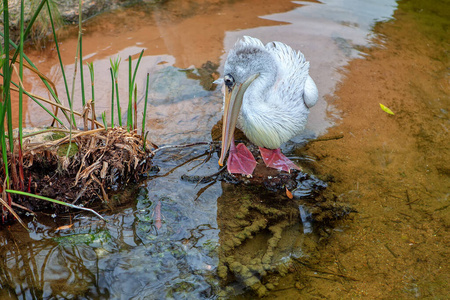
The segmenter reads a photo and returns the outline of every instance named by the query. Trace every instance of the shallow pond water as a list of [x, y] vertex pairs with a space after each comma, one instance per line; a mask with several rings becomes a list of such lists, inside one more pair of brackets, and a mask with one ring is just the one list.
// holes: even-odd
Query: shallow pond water
[[[197, 175], [211, 174], [218, 170], [217, 157], [203, 163], [207, 149], [201, 147], [165, 152], [154, 159], [161, 170], [147, 180], [112, 197], [117, 203], [114, 208], [100, 211], [109, 222], [105, 223], [83, 213], [52, 218], [44, 215], [29, 222], [30, 234], [16, 224], [1, 231], [1, 299], [81, 298], [142, 299], [253, 298], [257, 295], [283, 299], [314, 298], [389, 298], [440, 297], [449, 293], [446, 283], [449, 279], [448, 193], [449, 189], [448, 132], [449, 83], [445, 71], [445, 27], [445, 7], [425, 6], [418, 1], [409, 5], [392, 1], [329, 1], [315, 2], [269, 1], [263, 5], [258, 1], [170, 1], [160, 5], [140, 5], [98, 16], [86, 23], [83, 43], [85, 60], [94, 62], [97, 111], [108, 111], [110, 98], [109, 60], [119, 55], [122, 59], [120, 75], [126, 83], [128, 55], [135, 61], [140, 51], [146, 49], [138, 74], [138, 95], [144, 94], [146, 73], [150, 73], [149, 119], [146, 125], [152, 141], [160, 145], [211, 140], [211, 129], [221, 117], [221, 90], [210, 83], [221, 74], [226, 52], [241, 35], [260, 37], [264, 42], [279, 40], [301, 50], [311, 63], [311, 74], [319, 87], [320, 101], [311, 112], [307, 131], [293, 141], [299, 143], [316, 136], [344, 134], [344, 139], [310, 143], [296, 152], [302, 165], [323, 178], [332, 179], [329, 189], [340, 201], [347, 202], [359, 212], [353, 218], [327, 231], [328, 237], [311, 230], [307, 214], [296, 202], [240, 186], [219, 182], [194, 184], [180, 179], [184, 174]], [[40, 70], [62, 87], [53, 49], [29, 54]], [[49, 119], [29, 102], [25, 123], [30, 126], [48, 124]], [[73, 61], [77, 40], [69, 38], [61, 42], [63, 61]], [[239, 228], [255, 224], [250, 239], [238, 240]], [[42, 93], [42, 88], [31, 78], [25, 85], [35, 94]], [[379, 108], [379, 101], [393, 109], [396, 115], [390, 117]], [[268, 228], [264, 224], [278, 212], [280, 220]], [[121, 86], [121, 99], [126, 100], [128, 86]], [[417, 36], [429, 40], [424, 45], [414, 43]], [[139, 97], [139, 109], [143, 108], [144, 98]], [[231, 273], [224, 272], [224, 265], [230, 266]], [[67, 64], [68, 75], [74, 66]], [[284, 149], [293, 149], [293, 142]]]

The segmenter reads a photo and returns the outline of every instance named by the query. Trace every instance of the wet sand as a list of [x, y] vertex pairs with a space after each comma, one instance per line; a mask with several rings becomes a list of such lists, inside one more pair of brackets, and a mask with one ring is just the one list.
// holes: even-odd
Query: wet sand
[[[450, 157], [448, 133], [449, 81], [445, 74], [449, 59], [445, 55], [445, 43], [428, 34], [426, 26], [414, 20], [415, 14], [405, 14], [399, 9], [393, 17], [397, 20], [377, 25], [376, 30], [381, 38], [377, 42], [378, 46], [364, 51], [368, 56], [364, 59], [353, 60], [344, 71], [345, 77], [331, 101], [340, 111], [342, 118], [336, 127], [329, 129], [329, 135], [343, 134], [344, 138], [339, 140], [311, 143], [303, 153], [317, 158], [313, 166], [318, 174], [334, 176], [334, 180], [331, 189], [337, 198], [352, 205], [358, 212], [354, 218], [332, 233], [330, 239], [322, 244], [318, 258], [321, 262], [319, 274], [310, 270], [296, 275], [301, 277], [297, 285], [293, 275], [284, 282], [285, 287], [296, 286], [289, 298], [304, 297], [314, 297], [332, 299], [366, 298], [375, 299], [424, 298], [443, 299], [449, 295], [450, 270], [448, 259], [450, 255], [449, 173]], [[388, 106], [396, 115], [389, 115], [380, 108], [379, 103]], [[279, 291], [273, 295], [278, 298], [287, 296], [286, 292]]]

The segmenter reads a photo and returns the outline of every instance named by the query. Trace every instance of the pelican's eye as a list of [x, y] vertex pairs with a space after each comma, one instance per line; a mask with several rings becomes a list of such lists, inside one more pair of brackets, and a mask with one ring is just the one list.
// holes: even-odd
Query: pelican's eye
[[224, 82], [227, 87], [231, 89], [233, 86], [235, 81], [233, 77], [229, 74], [228, 74], [224, 76]]

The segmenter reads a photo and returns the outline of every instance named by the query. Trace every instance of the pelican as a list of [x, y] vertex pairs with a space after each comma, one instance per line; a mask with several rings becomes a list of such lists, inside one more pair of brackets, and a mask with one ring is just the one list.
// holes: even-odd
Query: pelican
[[303, 131], [305, 127], [310, 108], [316, 104], [318, 97], [318, 90], [313, 80], [309, 75], [309, 63], [301, 52], [293, 50], [290, 46], [280, 42], [271, 42], [265, 45], [257, 38], [246, 36], [236, 42], [235, 46], [230, 50], [224, 67], [223, 86], [224, 97], [222, 139], [222, 147], [218, 165], [223, 166], [226, 155], [229, 149], [227, 165], [228, 173], [251, 175], [256, 165], [256, 161], [248, 149], [242, 143], [236, 146], [234, 140], [234, 131], [237, 126], [252, 143], [258, 146], [264, 162], [269, 167], [288, 172], [292, 169], [300, 169], [294, 163], [281, 153], [280, 146]]

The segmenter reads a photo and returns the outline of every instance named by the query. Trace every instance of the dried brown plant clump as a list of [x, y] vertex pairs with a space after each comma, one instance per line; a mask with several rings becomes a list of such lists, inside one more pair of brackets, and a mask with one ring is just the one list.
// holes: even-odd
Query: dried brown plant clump
[[[144, 142], [143, 138], [134, 131], [130, 132], [123, 128], [117, 127], [107, 130], [101, 129], [79, 132], [73, 132], [71, 139], [69, 134], [56, 140], [45, 142], [33, 143], [26, 139], [23, 144], [22, 157], [18, 154], [10, 159], [11, 176], [15, 189], [21, 190], [78, 205], [89, 205], [94, 201], [100, 199], [108, 205], [108, 192], [130, 182], [135, 182], [147, 174], [152, 165], [153, 150], [157, 147], [150, 142]], [[32, 211], [51, 209], [57, 212], [65, 211], [66, 207], [56, 206], [50, 202], [22, 197], [13, 199], [16, 205], [20, 205]], [[23, 172], [19, 165], [23, 164]]]

